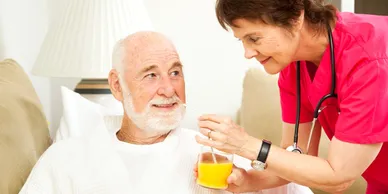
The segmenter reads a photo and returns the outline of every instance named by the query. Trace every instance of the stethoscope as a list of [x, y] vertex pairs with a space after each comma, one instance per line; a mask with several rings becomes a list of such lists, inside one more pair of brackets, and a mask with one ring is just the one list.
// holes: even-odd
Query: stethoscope
[[[337, 98], [337, 94], [335, 94], [336, 79], [335, 62], [334, 50], [334, 46], [331, 29], [330, 25], [328, 23], [327, 27], [329, 43], [330, 47], [331, 69], [331, 89], [330, 93], [322, 97], [319, 101], [314, 110], [313, 121], [312, 127], [311, 127], [308, 141], [306, 151], [307, 153], [310, 146], [310, 143], [314, 128], [315, 128], [315, 124], [319, 114], [323, 109], [320, 109], [323, 102], [328, 99], [331, 98]], [[289, 151], [302, 154], [302, 150], [298, 146], [298, 133], [300, 118], [301, 95], [300, 92], [300, 61], [297, 61], [296, 66], [297, 70], [296, 74], [297, 84], [296, 90], [297, 94], [296, 120], [295, 124], [294, 135], [294, 140], [293, 145], [290, 146], [285, 149]]]

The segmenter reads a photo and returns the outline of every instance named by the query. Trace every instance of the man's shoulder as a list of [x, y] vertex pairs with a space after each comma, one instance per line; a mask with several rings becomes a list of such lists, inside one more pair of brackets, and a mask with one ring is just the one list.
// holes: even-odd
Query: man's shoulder
[[59, 151], [63, 152], [72, 151], [77, 149], [77, 147], [82, 147], [84, 141], [80, 140], [85, 138], [81, 138], [77, 137], [78, 138], [70, 138], [58, 141], [57, 141], [50, 146], [47, 150], [46, 152], [47, 154], [51, 154], [55, 153]]
[[105, 161], [104, 159], [111, 157], [110, 152], [113, 148], [109, 147], [109, 145], [102, 139], [91, 136], [89, 137], [74, 137], [58, 141], [53, 144], [44, 152], [35, 165], [31, 174], [32, 177], [41, 176], [41, 174], [45, 174], [50, 173], [54, 170], [58, 174], [76, 174], [79, 169], [88, 168], [92, 165], [91, 161]]
[[100, 151], [106, 148], [105, 144], [103, 139], [96, 136], [88, 136], [90, 137], [84, 136], [86, 137], [74, 137], [58, 141], [52, 144], [45, 152], [41, 157], [40, 160], [44, 160], [48, 161], [54, 165], [56, 164], [73, 161], [75, 160], [80, 161], [86, 157], [91, 157], [96, 151]]
[[[28, 185], [40, 184], [41, 180], [45, 180], [47, 183], [56, 181], [59, 174], [62, 174], [72, 168], [74, 161], [79, 161], [78, 156], [81, 156], [80, 152], [82, 152], [82, 141], [78, 138], [71, 138], [63, 140], [54, 143], [43, 153], [37, 162], [34, 166], [30, 174], [28, 179], [25, 184]], [[34, 188], [27, 188], [23, 188], [23, 190], [30, 190]], [[50, 185], [47, 186], [50, 187]]]
[[71, 138], [63, 140], [54, 143], [43, 153], [39, 160], [42, 162], [46, 163], [50, 163], [51, 165], [55, 165], [55, 163], [62, 162], [66, 162], [71, 154], [78, 155], [80, 154], [76, 154], [83, 151], [82, 147], [86, 146], [84, 145], [80, 138]]

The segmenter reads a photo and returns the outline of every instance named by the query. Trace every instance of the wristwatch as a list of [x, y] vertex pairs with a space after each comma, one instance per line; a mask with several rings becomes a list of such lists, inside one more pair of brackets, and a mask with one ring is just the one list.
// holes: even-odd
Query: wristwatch
[[272, 143], [270, 141], [266, 140], [262, 140], [262, 144], [258, 155], [256, 160], [253, 160], [251, 163], [252, 168], [256, 170], [261, 171], [265, 170], [267, 166], [266, 162], [270, 148]]

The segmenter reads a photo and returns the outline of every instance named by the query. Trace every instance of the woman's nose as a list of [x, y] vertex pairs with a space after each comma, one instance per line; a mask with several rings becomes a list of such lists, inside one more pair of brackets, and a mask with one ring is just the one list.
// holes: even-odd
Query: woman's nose
[[245, 58], [250, 59], [256, 56], [257, 54], [258, 56], [258, 52], [256, 50], [248, 48], [245, 47], [245, 55], [244, 53]]

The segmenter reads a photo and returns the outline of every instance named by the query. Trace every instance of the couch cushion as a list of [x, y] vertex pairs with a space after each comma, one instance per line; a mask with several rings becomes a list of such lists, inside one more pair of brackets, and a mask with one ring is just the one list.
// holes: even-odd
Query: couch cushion
[[43, 112], [41, 104], [35, 91], [28, 77], [22, 68], [14, 60], [8, 59], [0, 62], [0, 157], [0, 193], [9, 193], [11, 194], [18, 193], [41, 154], [45, 151], [50, 144], [50, 139], [47, 121]]
[[277, 76], [273, 76], [269, 75], [260, 69], [251, 68], [246, 73], [243, 83], [243, 87], [242, 104], [240, 110], [240, 115], [239, 122], [249, 134], [255, 137], [263, 139], [267, 139], [279, 146], [281, 138], [282, 131], [281, 133], [282, 126], [280, 110], [280, 99], [277, 84]]

